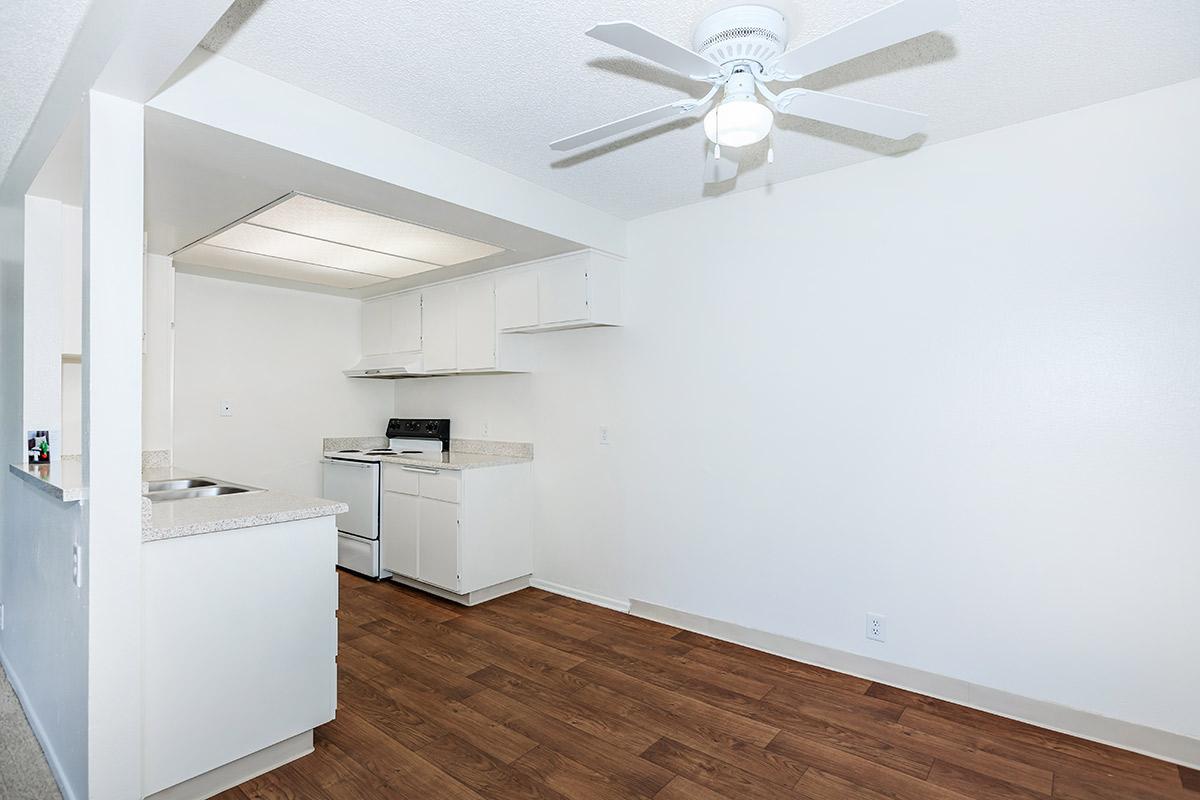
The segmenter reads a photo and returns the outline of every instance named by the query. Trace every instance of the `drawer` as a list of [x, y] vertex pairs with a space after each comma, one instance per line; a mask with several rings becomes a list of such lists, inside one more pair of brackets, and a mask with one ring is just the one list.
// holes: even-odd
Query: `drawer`
[[435, 474], [419, 474], [420, 496], [432, 499], [453, 503], [459, 503], [461, 482], [459, 474], [454, 471], [442, 471]]
[[382, 480], [383, 490], [413, 495], [419, 495], [419, 473], [406, 470], [400, 465], [394, 464], [383, 464]]

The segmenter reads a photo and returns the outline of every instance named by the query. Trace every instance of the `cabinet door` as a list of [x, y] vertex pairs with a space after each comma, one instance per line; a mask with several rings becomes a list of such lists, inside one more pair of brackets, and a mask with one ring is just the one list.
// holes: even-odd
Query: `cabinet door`
[[496, 315], [494, 282], [490, 279], [478, 279], [460, 284], [458, 288], [457, 326], [458, 344], [458, 370], [486, 369], [494, 369], [496, 365]]
[[586, 263], [571, 262], [550, 264], [541, 269], [539, 283], [539, 315], [541, 324], [549, 324], [580, 320], [586, 320], [588, 316]]
[[451, 285], [432, 287], [424, 291], [422, 297], [422, 348], [424, 367], [426, 371], [442, 371], [457, 369], [457, 286]]
[[503, 330], [533, 326], [538, 324], [538, 273], [535, 269], [515, 274], [501, 274], [496, 279], [496, 312], [498, 329]]
[[381, 567], [393, 573], [416, 578], [419, 572], [419, 528], [420, 522], [419, 497], [388, 491], [383, 493], [380, 526]]
[[421, 350], [421, 295], [417, 292], [399, 295], [390, 299], [390, 343], [389, 352], [407, 352]]
[[419, 580], [456, 592], [459, 590], [459, 525], [458, 516], [459, 508], [457, 504], [422, 497], [418, 499], [420, 505], [419, 544]]
[[378, 300], [366, 301], [362, 302], [362, 355], [375, 355], [389, 352], [390, 336], [390, 304], [387, 298]]

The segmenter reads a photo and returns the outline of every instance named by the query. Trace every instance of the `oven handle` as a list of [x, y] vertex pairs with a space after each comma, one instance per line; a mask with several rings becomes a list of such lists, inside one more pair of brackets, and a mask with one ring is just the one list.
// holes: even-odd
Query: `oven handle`
[[377, 462], [364, 462], [349, 460], [330, 458], [322, 458], [321, 463], [326, 464], [330, 464], [342, 466], [347, 466], [368, 469], [377, 466]]

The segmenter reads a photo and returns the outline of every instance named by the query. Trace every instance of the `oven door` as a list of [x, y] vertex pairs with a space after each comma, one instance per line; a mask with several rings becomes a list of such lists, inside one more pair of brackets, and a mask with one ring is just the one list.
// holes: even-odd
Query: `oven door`
[[379, 463], [323, 459], [323, 494], [325, 498], [345, 503], [350, 507], [348, 512], [337, 515], [337, 528], [341, 532], [371, 540], [377, 540], [379, 535], [379, 510], [380, 498]]

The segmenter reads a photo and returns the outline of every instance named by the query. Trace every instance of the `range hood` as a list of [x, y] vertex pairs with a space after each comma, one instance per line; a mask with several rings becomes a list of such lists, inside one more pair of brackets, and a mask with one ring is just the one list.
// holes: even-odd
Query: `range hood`
[[343, 371], [347, 377], [366, 378], [397, 378], [424, 375], [422, 356], [420, 352], [395, 353], [365, 356], [355, 366]]

